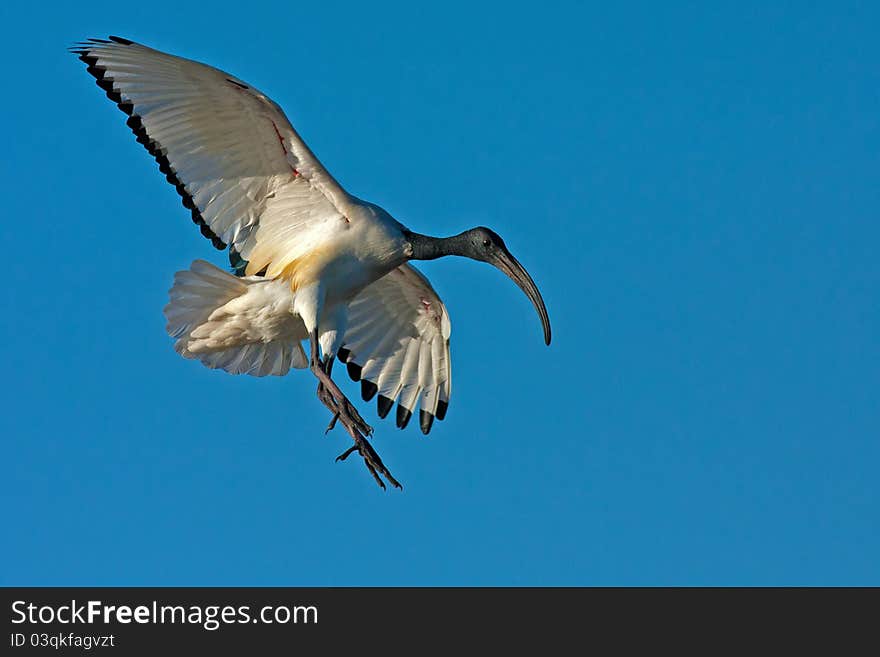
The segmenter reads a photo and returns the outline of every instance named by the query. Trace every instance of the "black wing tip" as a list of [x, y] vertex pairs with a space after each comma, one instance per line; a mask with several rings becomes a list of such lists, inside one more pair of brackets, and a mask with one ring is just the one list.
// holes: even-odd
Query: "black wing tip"
[[[149, 136], [141, 118], [135, 111], [134, 103], [121, 97], [121, 92], [114, 87], [112, 78], [105, 78], [106, 69], [97, 64], [98, 59], [89, 52], [88, 43], [71, 49], [87, 66], [87, 72], [95, 78], [96, 83], [128, 118], [126, 123], [135, 135], [137, 141], [144, 146], [157, 162], [160, 172], [166, 176], [167, 181], [175, 187], [185, 208], [190, 209], [193, 222], [198, 225], [203, 236], [209, 239], [214, 247], [219, 250], [225, 250], [227, 245], [208, 225], [185, 186], [171, 166], [164, 149]], [[115, 42], [125, 45], [135, 43], [124, 39], [110, 36]], [[112, 42], [93, 39], [93, 43], [106, 44]]]
[[68, 48], [68, 51], [78, 55], [87, 54], [90, 49], [96, 46], [104, 46], [113, 44], [126, 45], [137, 45], [135, 42], [126, 38], [113, 35], [110, 35], [107, 39], [97, 38], [88, 38], [78, 42]]
[[445, 419], [447, 413], [448, 407], [448, 402], [440, 400], [437, 404], [437, 407], [435, 415], [437, 420], [441, 421]]
[[356, 382], [361, 379], [362, 367], [354, 362], [347, 362], [346, 365], [348, 374], [351, 380]]
[[432, 427], [434, 419], [434, 415], [424, 410], [420, 410], [420, 429], [424, 435], [428, 435]]
[[377, 400], [377, 412], [380, 418], [385, 419], [395, 403], [393, 399], [380, 394]]
[[363, 401], [369, 401], [377, 394], [378, 390], [378, 386], [374, 382], [363, 379], [361, 381], [361, 394]]
[[93, 39], [89, 38], [75, 43], [67, 48], [68, 51], [82, 58], [83, 55], [87, 55], [91, 48], [95, 46], [105, 45], [110, 43], [109, 41], [101, 39]]
[[346, 363], [347, 362], [351, 352], [347, 348], [342, 347], [337, 350], [337, 356], [340, 362]]
[[84, 62], [88, 67], [88, 72], [95, 77], [99, 77], [92, 68], [97, 66], [97, 58], [89, 48], [70, 48], [69, 50], [72, 54], [76, 55], [78, 59]]
[[401, 405], [399, 403], [397, 407], [396, 420], [397, 428], [404, 429], [407, 425], [412, 416], [412, 412]]

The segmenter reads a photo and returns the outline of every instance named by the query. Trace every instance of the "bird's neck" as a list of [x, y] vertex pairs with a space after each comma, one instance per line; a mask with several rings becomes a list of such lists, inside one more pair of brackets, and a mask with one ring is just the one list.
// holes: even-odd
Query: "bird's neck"
[[428, 236], [405, 230], [405, 236], [412, 248], [411, 260], [430, 260], [449, 255], [465, 255], [466, 241], [463, 234], [447, 237], [436, 237]]

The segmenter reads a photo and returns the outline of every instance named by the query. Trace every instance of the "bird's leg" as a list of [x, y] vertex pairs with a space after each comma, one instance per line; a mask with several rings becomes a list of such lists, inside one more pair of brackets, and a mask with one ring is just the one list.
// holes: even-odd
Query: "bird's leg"
[[[319, 380], [317, 391], [317, 395], [324, 405], [333, 412], [333, 416], [328, 426], [325, 431], [325, 435], [331, 431], [335, 426], [339, 417], [339, 412], [335, 401], [322, 382]], [[334, 359], [332, 355], [328, 354], [324, 356], [322, 367], [327, 376], [331, 376]]]
[[353, 439], [355, 445], [337, 458], [338, 461], [344, 460], [355, 450], [361, 455], [367, 468], [381, 488], [385, 488], [382, 476], [396, 488], [403, 488], [388, 470], [364, 434], [372, 433], [372, 428], [364, 422], [351, 403], [341, 391], [325, 369], [318, 355], [317, 331], [312, 331], [310, 336], [311, 358], [311, 369], [320, 382], [318, 397], [334, 414], [333, 426], [338, 419]]
[[[339, 405], [333, 395], [328, 389], [320, 378], [317, 389], [317, 396], [333, 414], [330, 422], [325, 430], [325, 434], [332, 430], [335, 426], [340, 417]], [[354, 417], [354, 421], [358, 423], [358, 429], [364, 433], [372, 432], [372, 428], [365, 422], [354, 407], [349, 402], [349, 409]], [[333, 356], [325, 355], [322, 362], [317, 365], [322, 368], [327, 377], [331, 377], [334, 360]]]
[[368, 436], [373, 433], [373, 429], [363, 418], [330, 376], [330, 371], [332, 367], [332, 357], [327, 363], [327, 367], [316, 357], [312, 357], [311, 369], [319, 381], [318, 396], [328, 409], [336, 416], [328, 430], [334, 427], [336, 422], [345, 416], [356, 426], [359, 431]]

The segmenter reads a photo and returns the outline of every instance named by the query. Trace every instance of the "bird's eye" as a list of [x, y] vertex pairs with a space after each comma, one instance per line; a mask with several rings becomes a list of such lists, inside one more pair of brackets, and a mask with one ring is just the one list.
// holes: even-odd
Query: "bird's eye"
[[482, 243], [484, 247], [488, 248], [489, 247], [491, 242], [490, 241], [489, 239], [483, 239]]

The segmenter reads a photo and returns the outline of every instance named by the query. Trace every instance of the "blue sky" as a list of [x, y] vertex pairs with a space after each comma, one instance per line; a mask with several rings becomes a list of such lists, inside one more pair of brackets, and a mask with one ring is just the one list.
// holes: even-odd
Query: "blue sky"
[[[6, 3], [0, 10], [7, 64], [0, 106], [7, 130], [0, 166], [5, 190], [2, 479], [1, 584], [190, 585], [447, 585], [880, 584], [880, 337], [880, 184], [880, 80], [877, 5], [738, 3], [616, 3], [438, 3], [267, 4], [217, 1], [210, 11], [180, 3]], [[555, 332], [551, 348], [542, 345], [538, 320], [522, 293], [485, 264], [445, 259], [422, 266], [449, 307], [453, 328], [453, 395], [448, 416], [426, 440], [413, 425], [403, 433], [368, 409], [377, 448], [406, 490], [381, 492], [358, 461], [332, 461], [349, 443], [340, 430], [323, 437], [327, 417], [306, 372], [264, 381], [215, 372], [175, 355], [161, 315], [173, 274], [198, 257], [222, 263], [113, 107], [66, 49], [74, 40], [117, 34], [224, 68], [270, 94], [341, 183], [420, 232], [450, 234], [480, 223], [495, 228], [534, 276], [546, 299]]]

